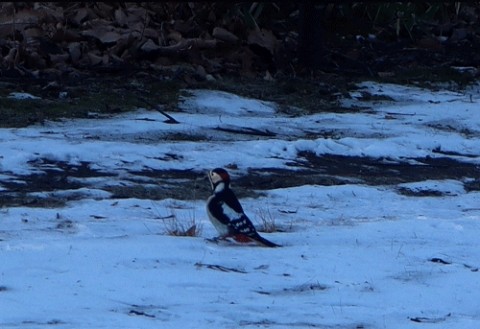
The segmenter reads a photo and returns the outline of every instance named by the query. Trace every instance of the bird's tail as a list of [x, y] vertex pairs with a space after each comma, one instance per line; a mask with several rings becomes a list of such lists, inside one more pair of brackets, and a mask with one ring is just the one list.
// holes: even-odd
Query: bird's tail
[[258, 236], [256, 239], [257, 242], [266, 247], [280, 247], [280, 245], [274, 243], [264, 238], [259, 235]]
[[280, 247], [280, 245], [274, 243], [264, 238], [258, 234], [255, 234], [255, 236], [249, 236], [242, 234], [238, 234], [234, 236], [233, 235], [234, 240], [238, 242], [243, 243], [255, 242], [265, 247]]

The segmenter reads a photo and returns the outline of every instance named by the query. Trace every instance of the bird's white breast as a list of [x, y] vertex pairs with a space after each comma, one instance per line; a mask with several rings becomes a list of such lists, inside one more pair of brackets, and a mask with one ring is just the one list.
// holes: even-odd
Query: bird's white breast
[[222, 223], [210, 212], [209, 205], [214, 195], [213, 195], [209, 197], [207, 201], [207, 213], [210, 220], [219, 234], [221, 236], [225, 236], [229, 234], [228, 227], [224, 224]]

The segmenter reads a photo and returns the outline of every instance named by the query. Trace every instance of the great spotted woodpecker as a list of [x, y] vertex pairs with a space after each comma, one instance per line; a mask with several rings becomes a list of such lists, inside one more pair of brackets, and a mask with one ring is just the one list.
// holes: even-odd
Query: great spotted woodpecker
[[209, 218], [219, 234], [219, 238], [224, 239], [230, 237], [239, 242], [243, 243], [254, 242], [267, 247], [277, 247], [280, 246], [260, 236], [252, 223], [245, 213], [238, 199], [230, 187], [230, 177], [227, 171], [222, 168], [216, 168], [208, 172], [208, 176], [212, 189], [212, 195], [208, 198], [206, 206]]

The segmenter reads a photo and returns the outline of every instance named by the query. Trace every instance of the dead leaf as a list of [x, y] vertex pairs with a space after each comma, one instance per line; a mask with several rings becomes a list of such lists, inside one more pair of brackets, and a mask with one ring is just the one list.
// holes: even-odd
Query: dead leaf
[[189, 228], [189, 229], [185, 231], [185, 236], [195, 237], [196, 235], [196, 229], [197, 229], [195, 224], [193, 225]]
[[23, 35], [27, 42], [33, 38], [37, 38], [43, 36], [44, 32], [39, 26], [30, 26], [32, 27], [28, 27], [23, 30]]
[[115, 10], [114, 14], [115, 20], [118, 25], [122, 27], [126, 27], [127, 25], [127, 17], [123, 9], [121, 8], [119, 8]]
[[269, 71], [267, 70], [265, 75], [264, 78], [265, 81], [271, 81], [271, 82], [275, 81], [275, 80]]
[[61, 28], [63, 29], [57, 29], [55, 33], [51, 38], [52, 41], [57, 42], [71, 42], [82, 41], [83, 37], [78, 33], [80, 32], [70, 29], [65, 29]]
[[29, 8], [25, 8], [10, 17], [10, 21], [4, 22], [6, 23], [15, 22], [14, 26], [18, 31], [22, 30], [25, 26], [25, 24], [38, 24], [39, 22], [39, 13]]
[[121, 57], [125, 50], [130, 49], [128, 48], [133, 47], [136, 39], [136, 37], [132, 34], [131, 33], [127, 35], [123, 35], [121, 39], [119, 39], [115, 45], [109, 49], [109, 53]]
[[75, 16], [71, 17], [70, 19], [76, 26], [80, 26], [83, 22], [94, 17], [95, 17], [95, 15], [91, 10], [91, 9], [83, 7], [84, 8], [78, 8], [75, 12]]
[[441, 50], [444, 48], [440, 41], [439, 41], [433, 37], [428, 36], [418, 40], [417, 45], [420, 48], [434, 50], [440, 51]]
[[91, 37], [98, 39], [101, 43], [106, 44], [113, 44], [117, 42], [118, 40], [122, 38], [122, 34], [121, 34], [116, 31], [114, 31], [112, 27], [106, 26], [104, 26], [100, 25], [102, 26], [97, 26], [91, 29], [87, 30], [81, 32], [81, 35]]
[[45, 59], [39, 55], [37, 51], [30, 51], [32, 52], [27, 52], [25, 60], [26, 65], [29, 67], [33, 67], [41, 69], [43, 69], [47, 67], [47, 63]]
[[143, 33], [143, 37], [148, 38], [155, 40], [158, 40], [159, 38], [159, 34], [157, 30], [152, 28], [146, 28], [141, 31]]
[[206, 78], [207, 73], [205, 69], [202, 65], [198, 65], [196, 69], [196, 73], [201, 80], [205, 80]]
[[385, 78], [386, 77], [393, 77], [395, 76], [395, 72], [385, 71], [387, 72], [379, 72], [377, 73], [379, 77]]
[[465, 28], [455, 28], [452, 32], [452, 34], [449, 40], [451, 42], [460, 42], [464, 40], [468, 37], [470, 33], [469, 29]]
[[88, 55], [89, 61], [90, 59], [90, 64], [94, 66], [99, 64], [102, 63], [103, 59], [103, 57], [96, 54], [92, 52], [89, 52]]
[[50, 54], [49, 57], [53, 65], [55, 65], [61, 63], [65, 63], [69, 58], [69, 54], [64, 53], [62, 54]]
[[49, 6], [39, 2], [35, 2], [33, 7], [35, 12], [37, 13], [39, 18], [41, 22], [49, 23], [53, 24], [64, 20], [63, 9], [59, 7], [53, 6]]
[[[6, 39], [12, 36], [14, 32], [12, 30], [12, 25], [7, 23], [2, 23], [4, 24], [0, 24], [0, 39]], [[1, 21], [1, 16], [0, 19]]]
[[105, 2], [96, 2], [94, 7], [93, 8], [94, 13], [98, 16], [106, 19], [110, 20], [114, 11], [114, 9], [109, 3]]
[[176, 43], [180, 42], [183, 38], [181, 33], [176, 31], [171, 31], [167, 36], [167, 38], [169, 41], [172, 40]]
[[149, 52], [155, 51], [159, 49], [160, 49], [160, 47], [154, 43], [151, 39], [147, 39], [147, 41], [139, 48], [143, 51], [148, 53]]
[[216, 27], [213, 29], [212, 36], [215, 38], [219, 40], [231, 43], [235, 43], [238, 41], [238, 37], [232, 33], [225, 29], [220, 27]]
[[241, 52], [241, 66], [243, 74], [251, 72], [253, 64], [253, 59], [254, 55], [253, 55], [252, 51], [245, 47], [244, 51]]
[[133, 57], [129, 50], [130, 49], [127, 49], [123, 51], [120, 57], [121, 60], [126, 61], [132, 58]]
[[173, 27], [172, 25], [173, 30], [177, 31], [184, 35], [189, 35], [187, 34], [191, 31], [193, 24], [192, 20], [190, 19], [186, 21], [180, 19], [176, 19], [178, 20], [173, 21]]
[[278, 41], [274, 34], [271, 31], [263, 29], [257, 29], [253, 30], [249, 33], [247, 41], [249, 45], [256, 45], [266, 49], [273, 55], [276, 51]]
[[140, 7], [130, 6], [129, 8], [128, 6], [127, 13], [128, 23], [130, 24], [134, 22], [143, 21], [144, 21], [147, 15], [147, 10], [144, 8]]
[[82, 55], [82, 47], [80, 42], [73, 42], [68, 45], [68, 49], [70, 57], [73, 63], [77, 63], [81, 57]]
[[4, 61], [7, 63], [10, 68], [17, 65], [19, 61], [19, 53], [17, 49], [18, 48], [12, 48], [8, 51], [10, 52], [4, 57]]

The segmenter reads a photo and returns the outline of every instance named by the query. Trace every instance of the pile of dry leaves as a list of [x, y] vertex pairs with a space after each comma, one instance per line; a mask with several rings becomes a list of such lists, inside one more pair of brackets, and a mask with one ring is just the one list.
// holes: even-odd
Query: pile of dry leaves
[[[250, 74], [261, 71], [268, 76], [281, 47], [289, 46], [295, 48], [295, 35], [286, 35], [282, 41], [269, 30], [255, 26], [251, 28], [246, 26], [245, 21], [236, 19], [232, 13], [227, 20], [228, 10], [215, 3], [177, 3], [153, 2], [135, 3], [75, 2], [1, 2], [0, 7], [0, 69], [3, 76], [74, 76], [86, 70], [95, 71], [113, 71], [140, 67], [153, 70], [178, 69], [187, 69], [193, 72], [196, 79], [215, 79], [217, 75], [224, 73]], [[222, 11], [222, 16], [214, 15]]]
[[312, 26], [322, 25], [322, 53], [315, 58], [323, 70], [332, 68], [337, 73], [357, 72], [370, 75], [392, 75], [396, 68], [410, 68], [414, 73], [420, 67], [480, 66], [480, 50], [479, 6], [457, 2], [450, 5], [434, 2], [419, 5], [413, 2], [358, 3], [354, 2], [343, 5], [332, 3], [322, 4], [317, 16], [313, 15], [309, 24], [302, 30], [302, 4], [286, 2], [252, 2], [248, 3], [212, 2], [0, 2], [0, 76], [5, 77], [77, 77], [84, 73], [111, 72], [122, 72], [139, 69], [163, 76], [175, 76], [179, 74], [195, 81], [215, 80], [225, 75], [265, 77], [269, 81], [284, 71], [295, 76], [301, 67], [298, 63], [299, 42], [306, 43], [301, 31], [308, 33]]

